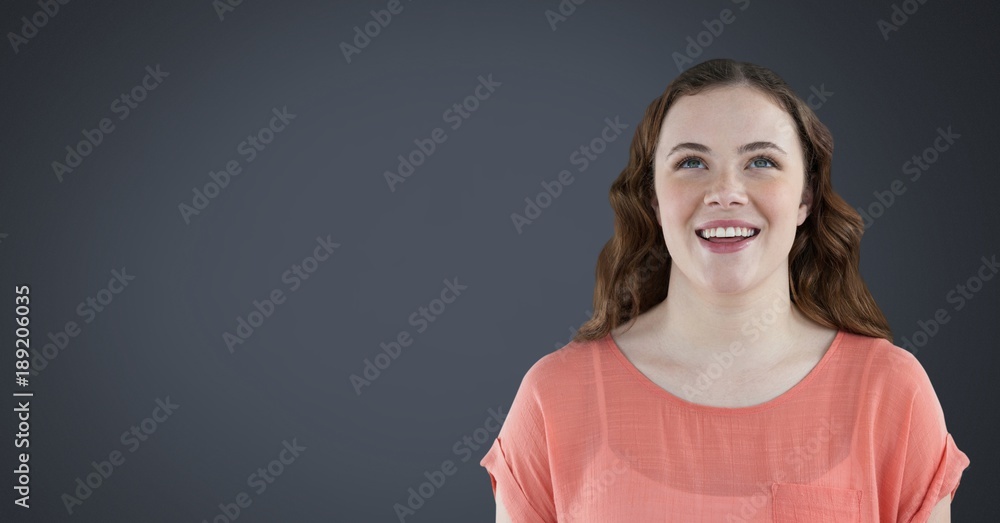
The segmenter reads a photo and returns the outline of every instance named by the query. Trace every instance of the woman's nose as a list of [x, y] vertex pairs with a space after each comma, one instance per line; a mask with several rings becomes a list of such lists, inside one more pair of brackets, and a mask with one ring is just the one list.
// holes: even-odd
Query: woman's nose
[[735, 204], [745, 204], [747, 201], [747, 197], [742, 179], [742, 173], [737, 168], [726, 168], [720, 172], [713, 174], [710, 185], [706, 191], [705, 200], [705, 205], [710, 205], [715, 204], [724, 207], [728, 207]]

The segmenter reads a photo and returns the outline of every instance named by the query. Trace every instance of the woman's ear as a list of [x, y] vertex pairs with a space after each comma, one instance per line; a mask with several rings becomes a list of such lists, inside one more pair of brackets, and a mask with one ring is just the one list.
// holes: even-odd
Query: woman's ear
[[804, 187], [801, 201], [798, 212], [797, 225], [801, 226], [811, 212], [813, 203], [813, 194], [809, 183], [806, 183], [806, 186]]
[[661, 217], [660, 219], [658, 200], [655, 194], [651, 198], [650, 203], [656, 217], [658, 224], [662, 227]]

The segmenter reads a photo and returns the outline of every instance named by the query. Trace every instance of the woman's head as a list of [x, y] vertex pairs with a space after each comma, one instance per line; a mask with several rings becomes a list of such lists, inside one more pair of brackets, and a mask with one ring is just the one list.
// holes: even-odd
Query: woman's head
[[[828, 129], [782, 79], [768, 69], [752, 64], [717, 58], [698, 64], [675, 78], [649, 106], [632, 139], [627, 166], [611, 186], [610, 199], [615, 215], [615, 232], [598, 257], [593, 317], [579, 329], [576, 340], [598, 339], [665, 299], [672, 269], [680, 272], [674, 275], [701, 292], [740, 293], [761, 285], [775, 285], [775, 278], [787, 279], [791, 301], [804, 315], [825, 326], [892, 340], [889, 326], [859, 274], [860, 241], [864, 230], [860, 215], [832, 190], [830, 175], [833, 141]], [[739, 252], [719, 254], [721, 243], [709, 243], [696, 233], [714, 220], [743, 220], [759, 231], [760, 236], [740, 244]]]
[[[689, 291], [698, 294], [711, 293], [734, 294], [780, 288], [788, 282], [788, 257], [797, 229], [808, 216], [811, 199], [804, 166], [805, 154], [792, 117], [768, 96], [756, 88], [737, 84], [710, 87], [694, 95], [677, 98], [664, 117], [653, 156], [653, 186], [652, 207], [671, 257], [672, 284], [690, 286]], [[734, 238], [712, 237], [719, 232], [727, 234], [732, 226]], [[737, 241], [741, 234], [749, 234], [747, 240]]]

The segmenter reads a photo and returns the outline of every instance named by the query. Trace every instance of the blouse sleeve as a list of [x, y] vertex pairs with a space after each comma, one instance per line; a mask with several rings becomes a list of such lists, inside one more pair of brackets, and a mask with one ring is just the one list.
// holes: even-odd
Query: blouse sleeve
[[954, 499], [963, 471], [971, 463], [966, 454], [958, 448], [946, 426], [942, 407], [926, 372], [917, 359], [912, 356], [910, 373], [914, 378], [915, 384], [909, 414], [909, 427], [907, 433], [899, 438], [902, 466], [902, 477], [897, 522], [925, 523], [934, 507], [949, 494]]
[[502, 502], [514, 523], [547, 523], [556, 521], [555, 509], [549, 465], [549, 457], [544, 413], [539, 397], [539, 367], [537, 363], [525, 374], [498, 435], [487, 453], [480, 463], [489, 473], [494, 496]]

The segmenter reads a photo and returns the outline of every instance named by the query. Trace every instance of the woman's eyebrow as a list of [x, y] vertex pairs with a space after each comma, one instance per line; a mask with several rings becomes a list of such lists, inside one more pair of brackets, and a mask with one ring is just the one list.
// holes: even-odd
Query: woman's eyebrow
[[[788, 155], [785, 151], [777, 145], [772, 142], [766, 141], [755, 141], [741, 146], [736, 150], [737, 154], [744, 154], [749, 152], [767, 149], [773, 149], [783, 154]], [[682, 150], [690, 150], [707, 154], [711, 154], [711, 149], [705, 145], [691, 142], [686, 142], [675, 145], [670, 151], [667, 156], [673, 155], [676, 152]]]

